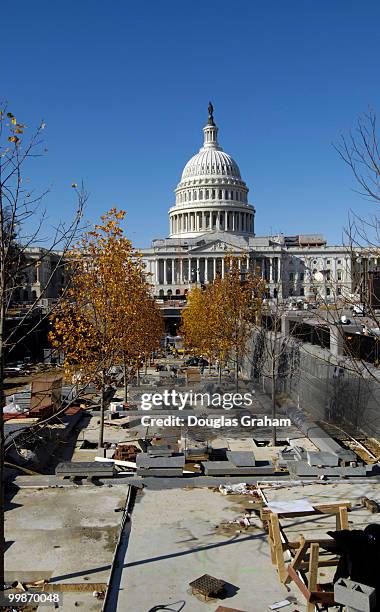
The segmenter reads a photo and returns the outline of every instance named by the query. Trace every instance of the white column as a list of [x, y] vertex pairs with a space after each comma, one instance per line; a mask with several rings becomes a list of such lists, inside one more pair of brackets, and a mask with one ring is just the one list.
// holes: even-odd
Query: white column
[[271, 256], [269, 259], [269, 282], [272, 283], [273, 281], [273, 259]]
[[155, 284], [159, 284], [159, 260], [160, 259], [156, 258], [155, 263]]
[[206, 284], [208, 281], [208, 260], [205, 256], [204, 263], [204, 280]]
[[216, 259], [214, 256], [213, 261], [213, 280], [217, 279], [216, 278]]
[[221, 272], [222, 278], [224, 278], [225, 272], [225, 264], [224, 257], [222, 257]]
[[164, 277], [163, 280], [163, 284], [167, 285], [167, 262], [165, 258], [163, 261], [163, 273]]
[[196, 263], [196, 280], [198, 284], [200, 281], [200, 260], [201, 259], [197, 258]]
[[183, 284], [183, 262], [182, 257], [179, 261], [179, 283], [182, 284]]
[[246, 259], [246, 264], [247, 272], [249, 272], [249, 266], [250, 260], [248, 255]]

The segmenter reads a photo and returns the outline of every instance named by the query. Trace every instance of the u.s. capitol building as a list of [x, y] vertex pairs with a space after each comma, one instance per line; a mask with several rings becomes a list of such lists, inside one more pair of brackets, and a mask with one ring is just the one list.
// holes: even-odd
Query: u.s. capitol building
[[154, 239], [150, 249], [143, 249], [142, 253], [152, 282], [154, 294], [157, 298], [183, 296], [196, 284], [200, 286], [213, 281], [217, 275], [225, 275], [224, 265], [226, 253], [239, 257], [242, 273], [248, 269], [257, 271], [268, 282], [268, 297], [288, 298], [292, 296], [307, 300], [318, 298], [328, 301], [354, 292], [362, 275], [352, 250], [343, 246], [328, 246], [323, 236], [318, 234], [286, 236], [255, 236], [255, 207], [249, 200], [249, 189], [242, 177], [238, 165], [231, 156], [224, 151], [218, 142], [218, 128], [214, 122], [213, 108], [210, 103], [207, 125], [203, 129], [204, 142], [198, 153], [187, 162], [175, 191], [175, 203], [169, 210], [169, 236], [164, 239]]

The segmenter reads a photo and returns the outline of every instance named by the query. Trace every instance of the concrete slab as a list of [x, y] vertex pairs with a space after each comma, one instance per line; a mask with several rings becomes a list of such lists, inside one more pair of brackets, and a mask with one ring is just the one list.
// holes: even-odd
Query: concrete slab
[[274, 474], [274, 470], [272, 464], [268, 462], [261, 462], [261, 465], [256, 464], [255, 466], [236, 466], [229, 461], [205, 461], [201, 463], [204, 469], [205, 475], [269, 475]]
[[136, 462], [137, 468], [154, 469], [168, 469], [183, 468], [185, 464], [185, 458], [184, 454], [179, 454], [169, 457], [153, 457], [145, 453], [139, 453], [136, 458]]
[[[258, 528], [253, 528], [249, 531], [240, 533], [233, 526], [227, 534], [216, 526], [234, 519], [244, 511], [246, 500], [238, 507], [236, 500], [207, 489], [168, 491], [144, 491], [137, 501], [131, 518], [131, 531], [116, 611], [146, 612], [161, 604], [176, 610], [175, 602], [185, 602], [184, 609], [193, 612], [213, 612], [220, 605], [250, 612], [265, 611], [269, 605], [292, 594], [295, 601], [301, 601], [294, 589], [288, 593], [278, 580], [275, 570], [271, 564], [265, 532]], [[228, 599], [208, 602], [200, 601], [189, 592], [188, 583], [206, 573], [230, 583]], [[298, 603], [287, 608], [289, 612], [306, 609]], [[157, 513], [158, 507], [165, 510]]]
[[[114, 510], [124, 506], [128, 487], [73, 487], [50, 489], [20, 489], [13, 497], [6, 512], [6, 535], [7, 547], [5, 561], [7, 581], [17, 580], [26, 581], [44, 578], [56, 583], [81, 583], [88, 586], [92, 583], [107, 583], [119, 531], [122, 513]], [[88, 592], [64, 593], [64, 612], [71, 612], [79, 606], [86, 611], [101, 611], [102, 602], [93, 597], [92, 589]], [[50, 605], [43, 609], [50, 612]]]
[[254, 455], [252, 451], [227, 451], [226, 455], [227, 455], [228, 460], [232, 462], [236, 467], [244, 467], [249, 466], [254, 467], [256, 464]]

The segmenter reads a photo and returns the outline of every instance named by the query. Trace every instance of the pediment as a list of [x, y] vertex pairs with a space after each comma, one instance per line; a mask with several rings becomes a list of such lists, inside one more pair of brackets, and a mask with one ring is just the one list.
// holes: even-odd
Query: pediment
[[240, 248], [233, 244], [221, 239], [216, 239], [209, 242], [203, 241], [202, 240], [203, 244], [198, 244], [189, 249], [188, 253], [229, 253], [227, 252], [236, 253], [240, 253], [244, 250]]

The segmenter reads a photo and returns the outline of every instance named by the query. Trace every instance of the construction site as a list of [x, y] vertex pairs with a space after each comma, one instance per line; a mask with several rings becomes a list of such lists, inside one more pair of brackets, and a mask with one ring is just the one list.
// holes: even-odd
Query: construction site
[[[104, 448], [97, 448], [100, 418], [98, 390], [93, 386], [82, 387], [66, 383], [58, 366], [55, 371], [37, 372], [26, 386], [9, 389], [4, 410], [6, 445], [6, 597], [32, 597], [24, 608], [46, 609], [148, 612], [168, 610], [235, 612], [339, 610], [345, 604], [347, 610], [375, 610], [380, 519], [380, 443], [359, 427], [326, 422], [298, 407], [284, 394], [278, 402], [275, 446], [272, 442], [274, 426], [268, 425], [272, 402], [261, 383], [241, 373], [237, 395], [233, 377], [226, 375], [220, 381], [215, 370], [187, 365], [184, 357], [161, 354], [129, 388], [129, 402], [121, 401], [120, 376], [115, 368], [115, 384], [109, 390], [104, 425]], [[229, 398], [228, 411], [220, 401]], [[147, 410], [148, 399], [154, 404]]]

